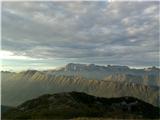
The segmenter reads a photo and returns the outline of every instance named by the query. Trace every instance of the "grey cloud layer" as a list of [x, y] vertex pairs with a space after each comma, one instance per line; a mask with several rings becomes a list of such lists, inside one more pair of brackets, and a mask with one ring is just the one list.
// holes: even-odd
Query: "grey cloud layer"
[[27, 2], [2, 2], [2, 49], [11, 51], [19, 55], [24, 55], [36, 58], [52, 59], [55, 58], [74, 58], [78, 61], [82, 60], [83, 62], [108, 63], [107, 61], [113, 61], [114, 64], [119, 64], [142, 65], [158, 65], [158, 52], [159, 44], [158, 40], [159, 34], [159, 25], [158, 21], [159, 15], [158, 11], [159, 9], [158, 2], [115, 2], [111, 3], [103, 2]]

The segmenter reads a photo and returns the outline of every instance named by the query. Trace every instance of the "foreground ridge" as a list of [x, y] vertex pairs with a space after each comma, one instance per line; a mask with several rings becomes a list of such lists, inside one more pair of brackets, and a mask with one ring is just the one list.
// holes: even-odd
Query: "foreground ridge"
[[6, 118], [9, 119], [38, 119], [42, 118], [47, 119], [68, 119], [80, 117], [93, 117], [112, 118], [125, 119], [140, 118], [159, 118], [159, 108], [135, 98], [127, 96], [123, 97], [115, 98], [105, 98], [97, 97], [80, 92], [64, 92], [62, 93], [50, 94], [46, 94], [34, 99], [30, 100], [27, 101], [20, 105], [15, 108], [9, 110], [2, 114], [2, 119]]

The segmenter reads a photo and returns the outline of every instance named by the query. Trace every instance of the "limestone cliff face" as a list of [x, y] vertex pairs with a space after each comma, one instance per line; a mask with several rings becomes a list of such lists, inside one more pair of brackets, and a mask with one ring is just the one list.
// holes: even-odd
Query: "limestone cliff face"
[[77, 64], [72, 63], [68, 64], [64, 67], [58, 70], [52, 71], [46, 71], [47, 74], [58, 76], [80, 76], [86, 79], [91, 80], [99, 80], [116, 81], [122, 81], [134, 83], [146, 85], [151, 86], [160, 86], [160, 77], [159, 75], [160, 71], [158, 68], [152, 67], [154, 68], [140, 69], [130, 69], [129, 67], [125, 66], [110, 66], [112, 65], [104, 66], [100, 66], [92, 64]]

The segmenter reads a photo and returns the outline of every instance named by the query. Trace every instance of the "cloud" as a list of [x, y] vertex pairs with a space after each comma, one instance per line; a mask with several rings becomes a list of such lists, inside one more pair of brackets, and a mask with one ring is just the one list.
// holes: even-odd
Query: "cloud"
[[18, 56], [23, 56], [35, 59], [64, 59], [68, 62], [72, 59], [73, 62], [78, 62], [112, 64], [126, 64], [134, 66], [140, 65], [144, 66], [153, 65], [158, 65], [159, 39], [159, 7], [158, 2], [103, 2], [105, 1], [97, 2], [84, 2], [81, 1], [77, 2], [2, 2], [2, 50], [14, 52], [13, 53]]

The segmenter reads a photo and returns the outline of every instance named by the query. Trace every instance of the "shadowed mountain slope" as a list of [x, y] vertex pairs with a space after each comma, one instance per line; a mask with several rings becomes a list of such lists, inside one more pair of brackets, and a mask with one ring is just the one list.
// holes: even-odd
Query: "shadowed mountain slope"
[[67, 92], [63, 93], [59, 93], [51, 95], [52, 94], [46, 94], [34, 99], [30, 100], [27, 101], [15, 108], [6, 112], [6, 113], [2, 114], [2, 120], [3, 118], [22, 119], [40, 119], [38, 118], [45, 119], [67, 119], [79, 117], [93, 117], [114, 118], [124, 119], [135, 118], [158, 118], [159, 116], [159, 108], [153, 106], [136, 98], [130, 97], [110, 98], [110, 99], [91, 96], [84, 93], [77, 92], [73, 92], [65, 93]]
[[2, 114], [11, 109], [13, 109], [13, 107], [1, 105], [1, 112]]

